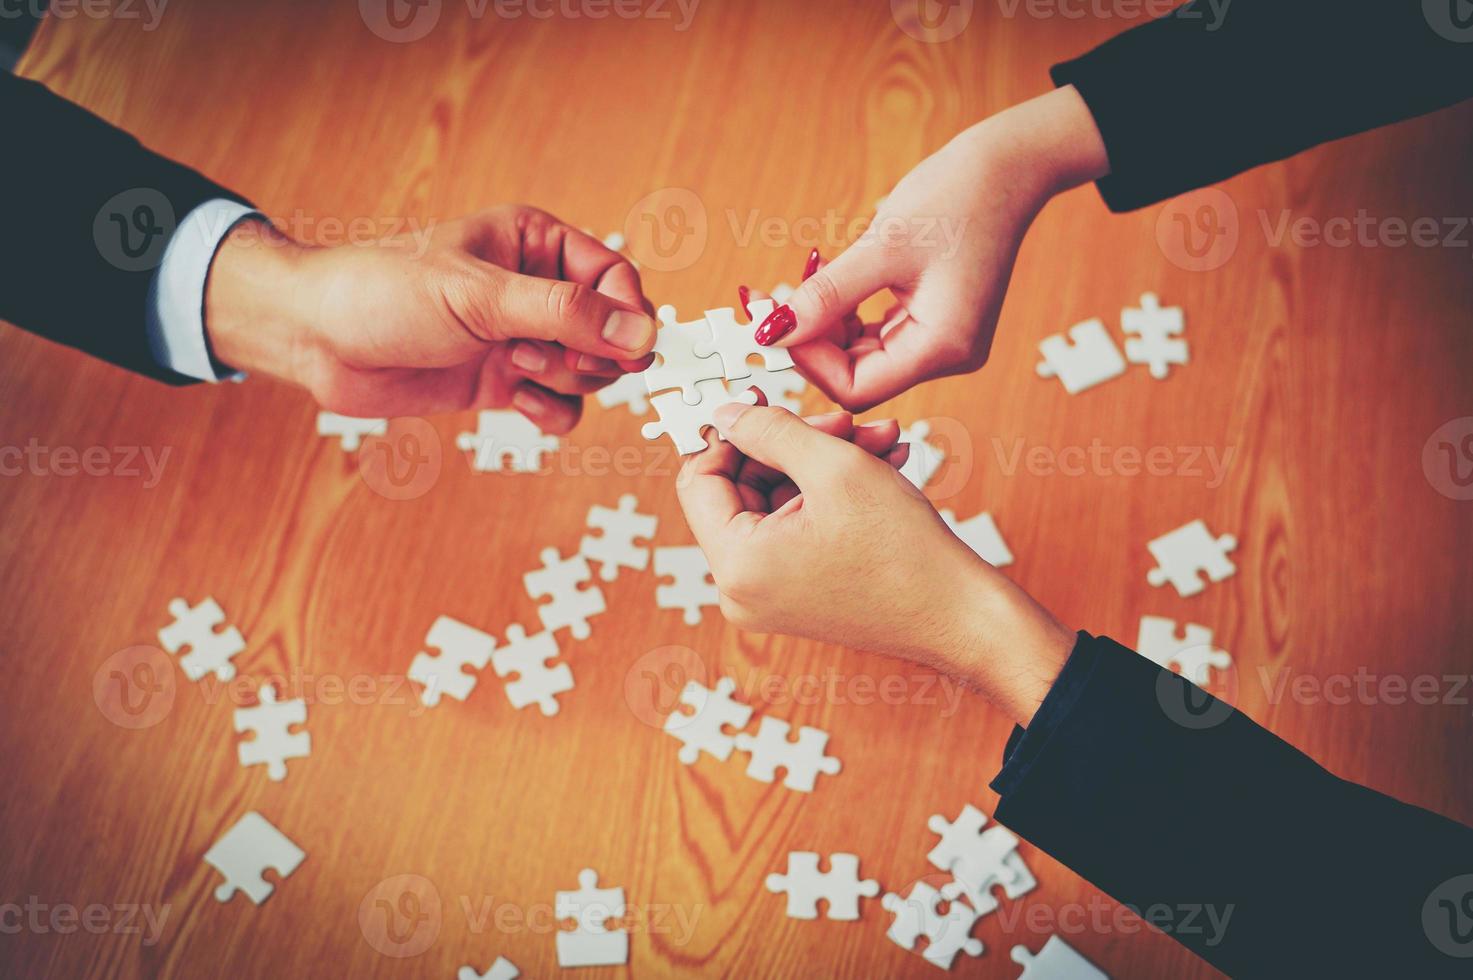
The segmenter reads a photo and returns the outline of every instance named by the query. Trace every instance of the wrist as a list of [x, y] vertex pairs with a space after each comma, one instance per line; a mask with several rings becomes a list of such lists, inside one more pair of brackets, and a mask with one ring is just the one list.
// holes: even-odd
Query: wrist
[[986, 128], [986, 139], [1000, 149], [1007, 178], [1027, 190], [1038, 207], [1057, 194], [1108, 175], [1110, 167], [1105, 145], [1089, 108], [1075, 88], [1069, 84], [999, 112], [973, 128]]
[[308, 248], [291, 240], [263, 219], [242, 221], [222, 240], [211, 263], [206, 281], [204, 308], [205, 331], [215, 358], [231, 368], [295, 381], [295, 353], [311, 323], [305, 313], [301, 268]]

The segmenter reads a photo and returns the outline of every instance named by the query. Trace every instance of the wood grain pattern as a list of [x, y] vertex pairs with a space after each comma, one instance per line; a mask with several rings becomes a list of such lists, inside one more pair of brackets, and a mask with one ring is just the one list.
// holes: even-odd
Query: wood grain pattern
[[[850, 850], [890, 889], [926, 873], [927, 815], [996, 802], [987, 787], [1010, 727], [983, 704], [909, 666], [812, 643], [740, 634], [711, 615], [696, 629], [653, 607], [653, 576], [624, 573], [589, 641], [563, 643], [579, 684], [554, 720], [510, 709], [489, 671], [469, 701], [421, 711], [401, 678], [435, 616], [448, 613], [493, 632], [536, 619], [520, 581], [543, 547], [576, 548], [587, 508], [631, 491], [661, 516], [660, 544], [690, 541], [674, 501], [671, 454], [643, 443], [631, 415], [591, 409], [549, 477], [475, 475], [452, 446], [469, 417], [431, 419], [441, 471], [428, 493], [400, 502], [379, 495], [333, 442], [316, 439], [307, 397], [266, 381], [171, 391], [5, 327], [0, 332], [0, 446], [144, 448], [167, 455], [160, 478], [21, 473], [0, 479], [0, 772], [0, 902], [167, 908], [161, 937], [29, 927], [0, 937], [5, 976], [441, 976], [506, 955], [532, 977], [555, 970], [549, 905], [589, 865], [646, 911], [627, 972], [643, 975], [933, 975], [930, 965], [888, 943], [879, 902], [866, 903], [861, 924], [791, 921], [761, 883], [791, 849]], [[1186, 271], [1157, 242], [1160, 207], [1112, 217], [1089, 188], [1051, 204], [1024, 245], [990, 364], [978, 376], [932, 384], [895, 400], [886, 414], [945, 420], [953, 475], [933, 496], [962, 515], [990, 509], [1019, 559], [1010, 572], [1069, 623], [1132, 641], [1138, 616], [1149, 612], [1209, 624], [1239, 665], [1225, 685], [1243, 708], [1337, 772], [1463, 821], [1473, 820], [1473, 784], [1458, 778], [1473, 728], [1467, 704], [1294, 697], [1276, 679], [1467, 674], [1473, 627], [1473, 505], [1438, 494], [1421, 468], [1424, 442], [1446, 421], [1473, 414], [1470, 247], [1304, 247], [1272, 238], [1278, 220], [1472, 215], [1473, 105], [1316, 150], [1225, 183], [1240, 228], [1236, 254], [1214, 272]], [[1009, 17], [987, 4], [956, 40], [923, 44], [899, 29], [887, 3], [702, 2], [684, 31], [675, 19], [499, 16], [450, 0], [422, 40], [391, 44], [368, 30], [356, 4], [171, 3], [153, 31], [128, 18], [48, 18], [20, 69], [319, 236], [335, 221], [380, 216], [423, 225], [501, 201], [531, 201], [601, 233], [625, 226], [648, 249], [636, 202], [661, 189], [689, 188], [707, 217], [705, 243], [680, 270], [645, 270], [648, 293], [685, 311], [731, 303], [736, 286], [794, 279], [810, 241], [740, 234], [753, 214], [797, 231], [799, 219], [858, 218], [912, 165], [966, 124], [1047, 88], [1047, 67], [1134, 23], [1127, 19]], [[734, 675], [763, 712], [829, 728], [846, 769], [809, 797], [744, 779], [740, 761], [682, 766], [659, 726], [683, 661], [664, 647], [688, 647], [708, 672]], [[979, 925], [988, 954], [957, 965], [959, 975], [1013, 977], [1008, 948], [1056, 930], [1113, 976], [1207, 976], [1213, 971], [1029, 846], [1040, 889]], [[172, 705], [156, 726], [129, 731], [93, 700], [116, 651], [153, 641], [171, 597], [215, 595], [248, 639], [239, 690], [172, 678]], [[1118, 334], [1118, 311], [1148, 289], [1187, 309], [1193, 364], [1163, 384], [1139, 371], [1074, 399], [1032, 375], [1038, 338], [1098, 315]], [[307, 861], [263, 907], [216, 903], [202, 853], [245, 809], [259, 809], [309, 852]], [[234, 761], [231, 702], [273, 674], [310, 696], [314, 753], [278, 785]], [[1190, 601], [1147, 587], [1145, 541], [1196, 516], [1240, 536], [1239, 575]], [[403, 874], [423, 876], [440, 900], [434, 943], [413, 959], [383, 955], [360, 926]], [[1131, 475], [1119, 462], [1073, 475], [1028, 460], [1074, 461], [1095, 444], [1172, 449], [1170, 475]], [[1219, 484], [1199, 451], [1232, 455]]]

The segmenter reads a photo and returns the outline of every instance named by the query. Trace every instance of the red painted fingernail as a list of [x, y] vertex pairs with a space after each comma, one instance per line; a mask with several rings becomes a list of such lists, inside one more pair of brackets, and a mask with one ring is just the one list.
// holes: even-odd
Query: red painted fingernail
[[812, 248], [806, 262], [802, 278], [802, 282], [808, 280], [818, 269], [821, 258], [818, 248]]
[[741, 285], [738, 288], [739, 299], [741, 307], [744, 313], [750, 321], [751, 316], [749, 308], [750, 292], [749, 286]]
[[773, 310], [755, 331], [754, 340], [759, 346], [771, 346], [790, 334], [797, 326], [796, 316], [789, 305], [783, 305]]

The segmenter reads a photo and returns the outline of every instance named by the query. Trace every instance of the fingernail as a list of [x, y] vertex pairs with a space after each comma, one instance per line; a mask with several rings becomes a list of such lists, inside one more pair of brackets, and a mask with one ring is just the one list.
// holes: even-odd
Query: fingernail
[[771, 346], [790, 334], [797, 326], [796, 316], [790, 306], [785, 304], [774, 309], [764, 320], [754, 333], [754, 341], [761, 346]]
[[810, 252], [805, 264], [802, 281], [806, 281], [817, 271], [821, 258], [818, 248], [813, 248]]
[[525, 389], [519, 389], [513, 395], [512, 401], [513, 407], [523, 414], [531, 416], [538, 416], [544, 413], [545, 407], [543, 400], [539, 395]]
[[575, 370], [582, 372], [599, 373], [607, 373], [617, 370], [617, 364], [613, 361], [605, 358], [584, 354], [580, 354], [575, 364]]
[[744, 285], [739, 285], [738, 292], [740, 305], [745, 315], [750, 319], [749, 300], [750, 302], [750, 288]]
[[717, 430], [721, 435], [726, 436], [742, 414], [752, 407], [742, 402], [731, 402], [720, 406], [713, 412], [712, 419]]
[[637, 313], [617, 309], [611, 314], [602, 331], [602, 338], [608, 343], [625, 351], [636, 352], [647, 348], [652, 341], [655, 330], [653, 321]]
[[891, 450], [886, 458], [888, 463], [894, 468], [898, 470], [907, 463], [910, 453], [910, 443], [901, 443]]
[[542, 373], [547, 367], [547, 356], [543, 351], [531, 344], [518, 344], [513, 347], [511, 358], [513, 364], [522, 370], [531, 373]]

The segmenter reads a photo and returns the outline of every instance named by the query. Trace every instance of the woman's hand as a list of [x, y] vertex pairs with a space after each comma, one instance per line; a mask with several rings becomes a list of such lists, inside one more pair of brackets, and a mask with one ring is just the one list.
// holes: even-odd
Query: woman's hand
[[[1025, 233], [1043, 204], [1060, 191], [1103, 176], [1109, 169], [1103, 142], [1083, 100], [1071, 85], [1013, 107], [964, 131], [897, 183], [862, 238], [807, 280], [758, 332], [758, 339], [788, 347], [801, 370], [833, 400], [854, 411], [864, 411], [927, 379], [975, 371], [986, 361], [1016, 254]], [[851, 317], [862, 301], [888, 287], [898, 300], [882, 320], [855, 328]]]
[[929, 664], [972, 684], [1022, 722], [1030, 719], [1072, 648], [1075, 636], [953, 535], [929, 503], [896, 469], [906, 456], [893, 421], [855, 428], [848, 414], [820, 417], [811, 424], [781, 409], [734, 404], [718, 410], [715, 424], [729, 442], [714, 441], [684, 465], [678, 487], [680, 501], [697, 540], [709, 559], [725, 617], [741, 629], [797, 635]]
[[513, 406], [547, 432], [564, 433], [578, 422], [583, 396], [648, 363], [656, 329], [636, 271], [626, 259], [542, 210], [506, 205], [434, 227], [426, 240], [408, 236], [371, 244], [314, 249], [292, 242], [266, 224], [247, 222], [228, 235], [211, 268], [206, 297], [206, 326], [216, 356], [230, 366], [283, 378], [307, 388], [324, 408], [352, 416], [377, 417]]

